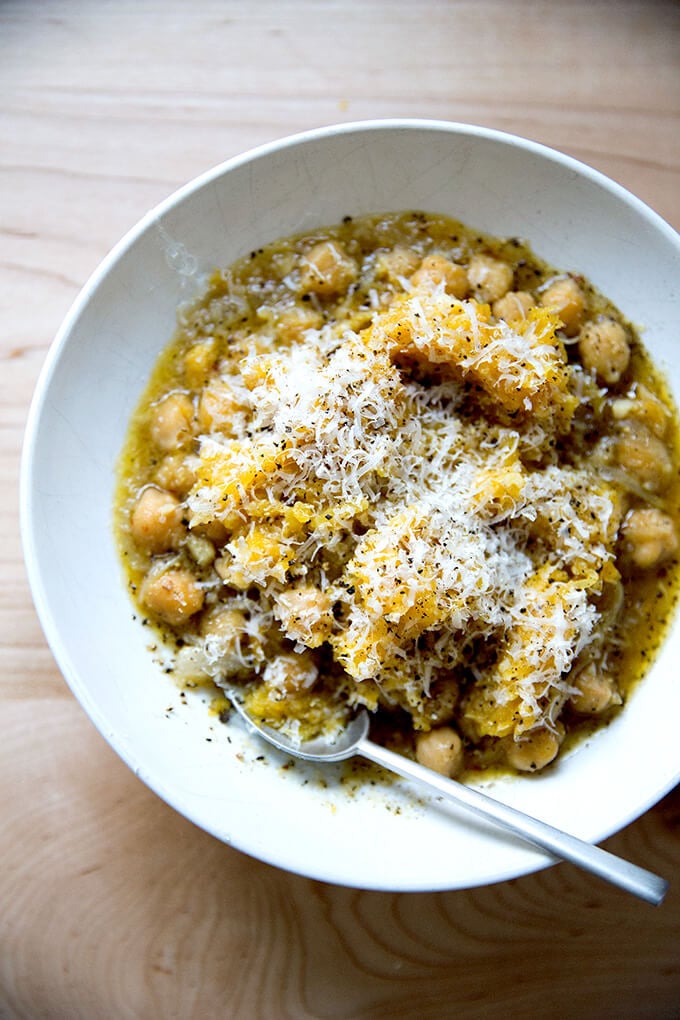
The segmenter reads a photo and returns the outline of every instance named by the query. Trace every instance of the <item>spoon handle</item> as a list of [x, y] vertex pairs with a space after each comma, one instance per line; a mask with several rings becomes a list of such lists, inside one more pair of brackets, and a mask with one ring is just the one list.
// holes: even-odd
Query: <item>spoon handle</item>
[[661, 904], [668, 887], [668, 882], [660, 877], [589, 843], [555, 828], [550, 825], [490, 797], [480, 791], [446, 778], [367, 739], [362, 739], [356, 746], [357, 753], [395, 773], [428, 786], [447, 798], [486, 819], [491, 819], [500, 826], [559, 859], [568, 861], [654, 905]]

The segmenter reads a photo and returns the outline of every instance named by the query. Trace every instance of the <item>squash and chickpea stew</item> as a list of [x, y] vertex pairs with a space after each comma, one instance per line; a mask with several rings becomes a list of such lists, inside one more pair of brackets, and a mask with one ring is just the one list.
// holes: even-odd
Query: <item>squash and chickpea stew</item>
[[663, 381], [629, 322], [581, 276], [545, 265], [522, 241], [484, 236], [447, 217], [418, 212], [350, 218], [329, 229], [278, 241], [212, 274], [201, 298], [179, 310], [177, 334], [159, 359], [133, 420], [121, 458], [115, 508], [117, 537], [135, 605], [167, 642], [171, 672], [182, 686], [240, 686], [249, 712], [297, 740], [332, 731], [359, 705], [372, 711], [378, 737], [441, 773], [467, 778], [486, 769], [533, 772], [550, 764], [565, 745], [614, 717], [652, 659], [677, 600], [680, 495], [678, 417]]

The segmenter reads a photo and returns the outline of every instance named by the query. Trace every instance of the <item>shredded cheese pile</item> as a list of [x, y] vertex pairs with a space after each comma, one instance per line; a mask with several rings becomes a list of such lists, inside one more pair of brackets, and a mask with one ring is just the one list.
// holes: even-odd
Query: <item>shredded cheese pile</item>
[[439, 680], [466, 674], [460, 724], [471, 738], [520, 736], [535, 725], [552, 725], [572, 690], [565, 676], [596, 628], [603, 584], [617, 578], [613, 548], [620, 516], [617, 492], [584, 465], [559, 466], [554, 450], [578, 406], [577, 389], [552, 312], [539, 307], [514, 326], [493, 317], [488, 305], [447, 295], [443, 287], [413, 287], [376, 313], [362, 333], [329, 325], [307, 331], [291, 345], [266, 351], [256, 344], [221, 373], [232, 407], [228, 426], [201, 439], [196, 482], [188, 499], [190, 528], [222, 522], [230, 535], [215, 566], [221, 582], [232, 590], [235, 609], [247, 606], [248, 642], [237, 650], [215, 639], [207, 654], [218, 682], [227, 658], [263, 675], [270, 688], [287, 682], [261, 651], [274, 625], [294, 644], [299, 691], [313, 687], [319, 669], [311, 650], [328, 648], [337, 667], [337, 687], [348, 704], [398, 705], [410, 712], [416, 729], [432, 725]]

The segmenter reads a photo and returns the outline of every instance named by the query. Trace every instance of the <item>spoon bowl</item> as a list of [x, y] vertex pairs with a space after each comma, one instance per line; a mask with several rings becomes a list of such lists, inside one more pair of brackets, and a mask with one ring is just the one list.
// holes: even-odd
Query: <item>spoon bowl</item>
[[656, 906], [662, 902], [668, 888], [666, 880], [636, 865], [490, 797], [481, 791], [441, 775], [370, 740], [370, 720], [367, 712], [362, 710], [352, 718], [346, 727], [329, 738], [318, 736], [309, 741], [299, 742], [253, 719], [245, 707], [240, 691], [229, 687], [225, 692], [237, 713], [250, 729], [274, 747], [296, 758], [318, 763], [338, 762], [356, 756], [361, 756], [407, 779], [428, 787], [435, 793], [496, 824], [516, 836], [549, 853], [554, 859], [567, 861]]
[[244, 705], [239, 692], [231, 687], [226, 692], [232, 705], [247, 725], [256, 731], [261, 737], [281, 751], [303, 760], [320, 763], [329, 763], [343, 761], [360, 754], [370, 758], [365, 752], [370, 726], [369, 716], [366, 710], [361, 710], [352, 718], [344, 729], [334, 734], [333, 739], [319, 736], [303, 743], [297, 742], [286, 736], [284, 732], [275, 730], [253, 720]]

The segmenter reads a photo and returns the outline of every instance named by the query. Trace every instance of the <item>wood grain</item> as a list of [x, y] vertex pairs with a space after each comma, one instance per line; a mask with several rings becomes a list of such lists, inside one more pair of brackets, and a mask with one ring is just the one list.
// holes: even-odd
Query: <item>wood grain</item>
[[[331, 122], [394, 116], [447, 118], [510, 130], [559, 148], [606, 172], [680, 228], [680, 6], [639, 0], [512, 1], [262, 0], [3, 1], [0, 8], [0, 643], [2, 862], [0, 877], [0, 1015], [4, 1020], [215, 1017], [356, 1020], [444, 1017], [669, 1017], [680, 1014], [680, 892], [677, 882], [658, 911], [562, 865], [523, 879], [469, 892], [393, 895], [336, 888], [275, 870], [220, 844], [171, 811], [133, 776], [96, 733], [57, 672], [34, 613], [21, 558], [17, 493], [21, 443], [30, 397], [49, 344], [75, 295], [104, 254], [144, 212], [187, 179], [238, 152], [283, 134]], [[680, 794], [676, 791], [606, 844], [611, 849], [676, 879], [680, 850]]]

